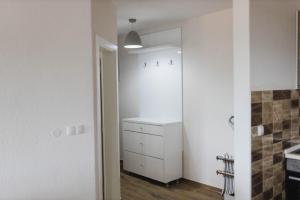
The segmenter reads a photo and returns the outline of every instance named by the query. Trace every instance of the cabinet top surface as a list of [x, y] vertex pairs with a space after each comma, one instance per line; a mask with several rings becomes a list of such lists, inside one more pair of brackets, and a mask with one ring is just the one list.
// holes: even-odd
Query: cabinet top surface
[[138, 123], [145, 124], [160, 125], [164, 125], [177, 123], [181, 123], [181, 121], [179, 120], [163, 119], [146, 118], [126, 118], [121, 121], [125, 122]]

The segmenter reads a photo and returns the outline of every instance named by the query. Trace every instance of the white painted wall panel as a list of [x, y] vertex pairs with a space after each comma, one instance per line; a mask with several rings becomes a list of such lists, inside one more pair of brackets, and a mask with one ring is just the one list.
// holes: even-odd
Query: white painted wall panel
[[233, 0], [234, 8], [233, 7], [234, 34], [234, 111], [235, 119], [234, 142], [235, 168], [235, 199], [251, 200], [251, 126], [251, 111], [250, 66], [250, 14], [249, 16], [250, 8], [250, 0]]
[[300, 8], [297, 4], [300, 1], [296, 0], [284, 1], [262, 0], [251, 0], [250, 9], [250, 30], [251, 52], [251, 90], [294, 89], [297, 87], [297, 55], [296, 50], [297, 46], [296, 37], [296, 10]]
[[184, 177], [202, 183], [217, 187], [221, 187], [223, 183], [223, 178], [216, 175], [216, 169], [223, 169], [223, 163], [216, 161], [216, 156], [226, 153], [233, 153], [233, 131], [228, 124], [228, 119], [233, 113], [233, 36], [232, 11], [231, 9], [188, 20], [183, 26], [183, 110], [184, 132]]
[[[36, 200], [40, 199], [47, 200], [80, 200], [84, 199], [91, 200], [96, 198], [95, 183], [94, 123], [93, 90], [91, 5], [89, 0], [67, 1], [69, 0], [55, 1], [46, 0], [42, 1], [29, 0], [25, 1], [0, 1], [0, 8], [0, 111], [0, 155], [1, 159], [0, 172], [0, 199], [11, 200]], [[71, 137], [67, 137], [65, 131], [65, 125], [85, 124], [86, 134]], [[50, 132], [59, 127], [63, 135], [58, 138], [53, 137]], [[105, 0], [105, 4], [98, 3], [109, 12], [111, 3], [109, 0]], [[104, 32], [104, 37], [110, 34], [103, 30], [103, 26], [98, 27], [97, 31], [100, 35]], [[96, 18], [98, 22], [104, 19], [107, 23], [112, 22], [110, 15], [105, 18]], [[116, 30], [108, 39], [116, 42]]]

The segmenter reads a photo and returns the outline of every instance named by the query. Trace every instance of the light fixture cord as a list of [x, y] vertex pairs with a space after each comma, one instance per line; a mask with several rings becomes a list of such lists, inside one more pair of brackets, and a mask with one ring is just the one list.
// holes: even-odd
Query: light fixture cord
[[134, 29], [133, 25], [134, 26], [133, 24], [136, 23], [136, 19], [131, 18], [130, 20], [129, 18], [129, 22], [131, 27], [132, 32]]

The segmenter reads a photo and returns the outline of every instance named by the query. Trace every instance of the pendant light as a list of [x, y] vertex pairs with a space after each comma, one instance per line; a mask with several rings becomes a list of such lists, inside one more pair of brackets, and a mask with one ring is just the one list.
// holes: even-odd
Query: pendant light
[[[133, 31], [130, 31], [127, 35], [125, 39], [124, 46], [124, 48], [134, 49], [136, 48], [140, 48], [144, 47], [142, 45], [141, 39], [138, 33], [137, 32], [132, 30]], [[130, 24], [134, 24], [136, 21], [136, 19], [129, 19]]]

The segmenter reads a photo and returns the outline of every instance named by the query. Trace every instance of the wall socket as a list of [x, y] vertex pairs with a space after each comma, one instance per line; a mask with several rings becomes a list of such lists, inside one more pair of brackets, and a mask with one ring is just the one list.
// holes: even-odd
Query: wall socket
[[257, 135], [259, 136], [263, 136], [264, 134], [264, 126], [263, 125], [259, 125], [257, 128]]

